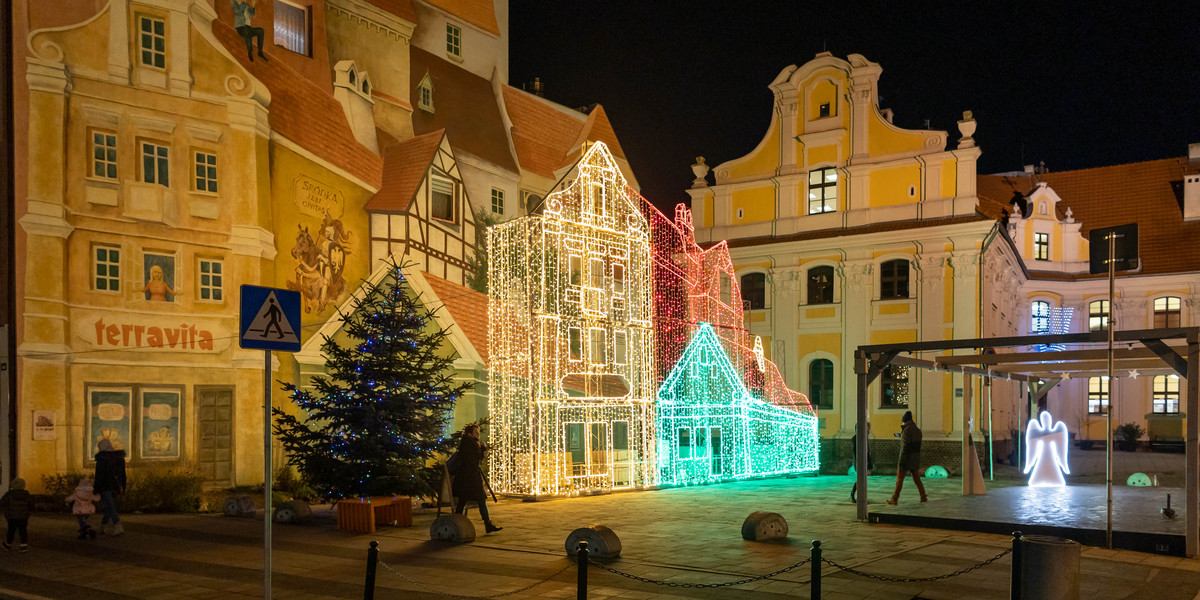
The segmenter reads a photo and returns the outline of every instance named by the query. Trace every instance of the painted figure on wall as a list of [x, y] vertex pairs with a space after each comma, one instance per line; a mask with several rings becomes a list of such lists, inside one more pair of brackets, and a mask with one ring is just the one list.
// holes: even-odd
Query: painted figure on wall
[[238, 34], [242, 36], [245, 42], [249, 59], [253, 62], [254, 58], [252, 41], [257, 41], [257, 52], [259, 57], [267, 62], [267, 58], [263, 53], [263, 47], [265, 32], [263, 28], [252, 26], [252, 19], [256, 12], [256, 6], [259, 0], [230, 0], [234, 15], [235, 28]]
[[350, 248], [351, 234], [347, 232], [341, 220], [333, 218], [327, 212], [314, 239], [307, 225], [298, 225], [297, 237], [291, 252], [292, 257], [297, 261], [294, 281], [287, 281], [287, 288], [301, 292], [305, 313], [320, 312], [332, 302], [337, 302], [346, 290], [344, 275], [346, 257], [351, 254]]
[[151, 301], [173, 302], [178, 292], [172, 287], [175, 281], [174, 256], [151, 254], [144, 255], [144, 286], [143, 291], [145, 299]]
[[1067, 458], [1069, 442], [1069, 434], [1065, 424], [1060, 421], [1055, 423], [1049, 411], [1042, 411], [1037, 420], [1031, 420], [1028, 424], [1026, 434], [1026, 450], [1027, 462], [1023, 473], [1030, 474], [1028, 485], [1038, 487], [1059, 487], [1067, 485], [1063, 474], [1070, 474]]

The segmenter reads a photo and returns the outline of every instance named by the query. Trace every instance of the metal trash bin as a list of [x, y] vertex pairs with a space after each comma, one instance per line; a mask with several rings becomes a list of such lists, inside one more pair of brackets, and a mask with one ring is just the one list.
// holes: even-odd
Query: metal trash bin
[[1051, 536], [1031, 535], [1022, 537], [1020, 541], [1020, 574], [1019, 579], [1020, 593], [1018, 597], [1022, 600], [1078, 600], [1080, 595], [1080, 572], [1081, 544], [1072, 540]]

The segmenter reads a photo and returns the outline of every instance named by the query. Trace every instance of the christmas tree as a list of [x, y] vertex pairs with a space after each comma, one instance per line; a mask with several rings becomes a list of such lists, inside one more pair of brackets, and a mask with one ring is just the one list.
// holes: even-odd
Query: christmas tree
[[397, 494], [428, 497], [435, 495], [438, 472], [427, 465], [435, 454], [453, 451], [446, 427], [456, 401], [470, 386], [454, 383], [450, 370], [453, 359], [442, 348], [448, 334], [434, 323], [435, 312], [423, 306], [395, 262], [391, 260], [387, 274], [380, 283], [366, 282], [348, 314], [338, 312], [343, 325], [337, 339], [326, 336], [322, 348], [326, 361], [326, 374], [313, 377], [308, 389], [287, 382], [283, 386], [299, 409], [299, 416], [274, 408], [274, 429], [288, 455], [316, 492], [331, 498]]

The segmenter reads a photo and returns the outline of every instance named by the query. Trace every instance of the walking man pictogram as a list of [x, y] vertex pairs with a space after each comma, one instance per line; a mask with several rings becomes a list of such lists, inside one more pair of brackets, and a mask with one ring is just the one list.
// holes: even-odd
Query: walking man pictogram
[[278, 333], [277, 339], [283, 339], [285, 336], [282, 328], [280, 324], [280, 319], [282, 315], [282, 311], [275, 302], [275, 300], [272, 296], [268, 301], [270, 305], [266, 312], [268, 323], [263, 331], [263, 337], [266, 338], [271, 328], [274, 327], [277, 329]]

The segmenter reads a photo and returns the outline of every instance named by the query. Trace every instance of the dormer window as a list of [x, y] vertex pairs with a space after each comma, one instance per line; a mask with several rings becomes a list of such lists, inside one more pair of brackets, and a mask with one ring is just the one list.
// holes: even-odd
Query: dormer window
[[460, 27], [452, 23], [446, 23], [446, 51], [449, 56], [456, 58], [462, 58], [462, 32]]
[[1044, 261], [1049, 261], [1049, 233], [1034, 233], [1034, 256], [1035, 260]]
[[431, 216], [435, 219], [450, 222], [456, 222], [455, 208], [457, 196], [457, 189], [456, 182], [450, 179], [436, 175], [430, 177], [431, 199]]
[[434, 113], [433, 92], [433, 88], [430, 76], [427, 73], [418, 85], [417, 89], [418, 99], [418, 108], [429, 113]]
[[139, 21], [139, 38], [140, 60], [141, 65], [158, 69], [165, 69], [165, 45], [166, 41], [165, 30], [165, 19], [146, 16], [140, 16]]

